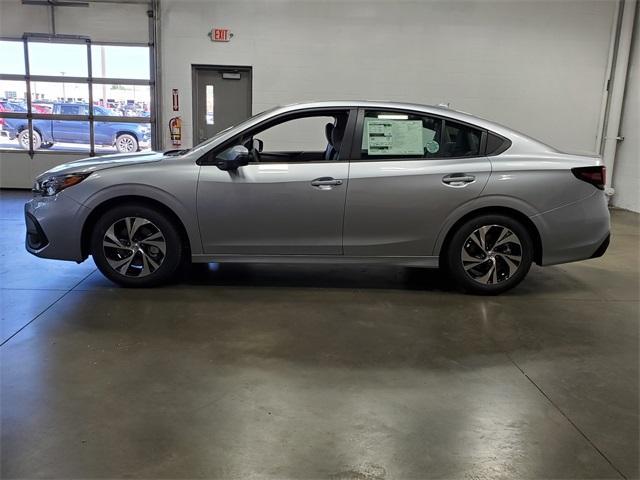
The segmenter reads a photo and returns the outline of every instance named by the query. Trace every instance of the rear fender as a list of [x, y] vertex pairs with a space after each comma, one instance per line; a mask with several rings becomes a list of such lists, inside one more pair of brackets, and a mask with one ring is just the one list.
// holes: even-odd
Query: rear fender
[[488, 211], [492, 208], [497, 209], [508, 209], [513, 210], [529, 218], [538, 213], [532, 205], [519, 198], [502, 195], [489, 195], [473, 199], [461, 205], [448, 215], [438, 234], [432, 254], [437, 257], [440, 253], [448, 234], [453, 226], [462, 218], [474, 212]]

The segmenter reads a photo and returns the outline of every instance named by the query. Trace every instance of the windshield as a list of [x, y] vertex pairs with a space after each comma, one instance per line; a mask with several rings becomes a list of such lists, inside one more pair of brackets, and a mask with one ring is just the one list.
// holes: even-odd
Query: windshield
[[268, 116], [272, 112], [276, 110], [281, 107], [273, 107], [273, 108], [263, 111], [236, 125], [233, 125], [217, 133], [217, 134], [195, 146], [190, 149], [180, 150], [180, 154], [185, 154], [198, 151], [202, 151], [203, 154], [208, 148], [208, 146], [230, 130], [234, 128], [241, 129], [245, 125], [264, 116]]

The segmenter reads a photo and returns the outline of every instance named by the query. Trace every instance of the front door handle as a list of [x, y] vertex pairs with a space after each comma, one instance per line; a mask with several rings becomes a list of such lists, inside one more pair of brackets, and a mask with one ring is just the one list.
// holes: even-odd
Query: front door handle
[[449, 186], [455, 187], [459, 187], [464, 186], [475, 181], [476, 176], [463, 173], [456, 173], [454, 174], [446, 175], [442, 180], [442, 182]]
[[332, 188], [336, 186], [342, 185], [343, 181], [339, 179], [335, 179], [331, 177], [321, 177], [311, 181], [311, 185], [318, 188], [323, 190], [327, 190]]

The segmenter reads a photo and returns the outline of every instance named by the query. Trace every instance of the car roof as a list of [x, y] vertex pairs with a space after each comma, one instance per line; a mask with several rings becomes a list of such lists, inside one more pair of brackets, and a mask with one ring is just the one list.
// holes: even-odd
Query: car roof
[[485, 123], [502, 128], [506, 127], [465, 112], [460, 111], [447, 107], [405, 102], [384, 101], [362, 100], [340, 100], [336, 101], [301, 102], [284, 105], [274, 110], [291, 111], [318, 108], [365, 108], [388, 109], [409, 110], [419, 112], [429, 113], [453, 118], [480, 126]]

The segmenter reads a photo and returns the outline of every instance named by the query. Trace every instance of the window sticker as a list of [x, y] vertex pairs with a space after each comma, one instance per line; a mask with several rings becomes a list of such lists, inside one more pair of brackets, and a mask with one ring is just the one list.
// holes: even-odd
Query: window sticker
[[422, 156], [424, 152], [422, 120], [401, 120], [387, 119], [365, 118], [365, 131], [363, 137], [363, 145], [366, 141], [366, 150], [369, 155], [415, 155]]
[[428, 153], [434, 154], [438, 152], [439, 150], [439, 145], [437, 141], [433, 140], [432, 140], [426, 143], [426, 149]]

